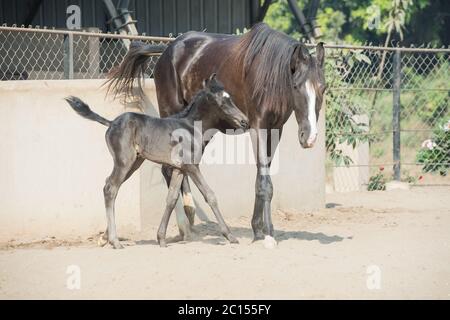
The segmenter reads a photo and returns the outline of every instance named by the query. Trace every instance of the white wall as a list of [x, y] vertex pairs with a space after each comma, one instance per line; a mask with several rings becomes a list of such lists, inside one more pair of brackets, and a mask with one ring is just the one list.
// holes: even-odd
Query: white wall
[[[75, 95], [86, 101], [95, 111], [110, 119], [125, 111], [137, 111], [131, 104], [124, 108], [120, 103], [105, 99], [105, 91], [100, 87], [102, 80], [15, 81], [0, 82], [0, 220], [0, 240], [37, 238], [46, 236], [67, 237], [93, 235], [106, 226], [102, 191], [103, 185], [112, 168], [112, 160], [104, 140], [105, 126], [80, 118], [63, 99], [67, 95]], [[279, 150], [279, 170], [273, 174], [274, 193], [273, 210], [280, 208], [300, 210], [324, 207], [324, 193], [324, 119], [322, 111], [319, 126], [321, 128], [317, 145], [312, 149], [302, 150], [297, 139], [297, 125], [292, 115], [285, 127]], [[136, 174], [122, 186], [117, 200], [116, 211], [118, 228], [121, 233], [145, 230], [159, 223], [164, 207], [167, 189], [160, 173], [160, 166], [146, 162]], [[246, 216], [250, 219], [253, 209], [256, 168], [252, 164], [235, 165], [209, 164], [201, 166], [207, 180], [215, 191], [225, 218], [231, 216]], [[153, 82], [147, 81], [146, 93], [149, 98], [145, 107], [147, 112], [156, 115], [156, 101]], [[207, 149], [217, 149], [223, 138], [229, 141], [234, 139], [241, 143], [249, 139], [248, 135], [230, 136], [219, 134]], [[213, 219], [200, 194], [193, 187], [197, 203], [201, 206], [201, 211]]]

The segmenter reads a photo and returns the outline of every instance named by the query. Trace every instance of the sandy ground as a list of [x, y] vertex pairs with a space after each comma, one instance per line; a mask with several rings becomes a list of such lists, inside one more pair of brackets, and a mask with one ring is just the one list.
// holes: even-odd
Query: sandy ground
[[[241, 244], [231, 245], [224, 241], [217, 231], [217, 225], [212, 222], [197, 222], [198, 240], [187, 243], [174, 243], [164, 250], [155, 243], [156, 227], [152, 235], [126, 235], [132, 240], [124, 250], [97, 247], [93, 238], [72, 242], [59, 239], [44, 239], [35, 243], [3, 243], [0, 250], [0, 298], [66, 298], [71, 299], [90, 298], [209, 299], [283, 299], [324, 298], [352, 299], [431, 298], [450, 299], [450, 187], [419, 187], [408, 191], [371, 192], [327, 195], [327, 209], [311, 212], [275, 212], [274, 217], [278, 247], [271, 250], [264, 248], [261, 243], [251, 243], [252, 237], [249, 218], [227, 219]], [[171, 221], [170, 235], [176, 235], [176, 228]]]

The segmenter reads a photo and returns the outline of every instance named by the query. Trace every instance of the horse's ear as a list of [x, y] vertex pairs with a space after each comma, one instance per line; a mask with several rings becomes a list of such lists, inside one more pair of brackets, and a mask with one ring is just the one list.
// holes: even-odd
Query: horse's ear
[[316, 57], [320, 67], [323, 67], [324, 63], [325, 52], [324, 48], [324, 44], [323, 42], [319, 42], [316, 47]]
[[290, 67], [291, 65], [291, 70], [294, 72], [297, 66], [300, 62], [306, 62], [309, 58], [309, 53], [306, 47], [301, 43], [299, 43], [295, 48], [293, 54], [291, 58]]

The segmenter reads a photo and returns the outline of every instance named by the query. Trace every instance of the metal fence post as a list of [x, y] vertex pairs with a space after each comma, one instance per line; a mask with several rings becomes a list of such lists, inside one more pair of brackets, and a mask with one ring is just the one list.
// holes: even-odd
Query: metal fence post
[[74, 77], [74, 60], [73, 39], [73, 33], [69, 33], [64, 35], [64, 78], [67, 79], [73, 79]]
[[[89, 64], [87, 72], [88, 79], [95, 79], [99, 78], [100, 70], [100, 48], [101, 44], [100, 42], [100, 38], [92, 36], [88, 36], [88, 52], [87, 56], [88, 58]], [[100, 29], [96, 28], [88, 28], [88, 33], [98, 33]]]
[[393, 61], [393, 116], [392, 120], [393, 132], [393, 160], [394, 180], [400, 181], [401, 175], [401, 166], [400, 153], [401, 149], [400, 134], [400, 115], [401, 103], [400, 99], [401, 91], [401, 54], [400, 50], [396, 50], [394, 54]]

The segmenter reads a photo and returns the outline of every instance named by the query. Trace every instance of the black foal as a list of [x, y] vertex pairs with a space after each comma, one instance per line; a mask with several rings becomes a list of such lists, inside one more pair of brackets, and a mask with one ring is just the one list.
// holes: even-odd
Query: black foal
[[[214, 74], [204, 82], [203, 87], [193, 99], [190, 105], [180, 113], [168, 118], [157, 118], [137, 113], [125, 113], [110, 121], [91, 111], [87, 104], [75, 97], [69, 97], [65, 99], [80, 116], [100, 123], [109, 127], [106, 133], [106, 141], [114, 162], [114, 167], [104, 186], [104, 193], [107, 221], [107, 227], [104, 237], [115, 248], [123, 248], [119, 241], [116, 232], [114, 203], [120, 186], [137, 170], [145, 159], [158, 163], [170, 166], [172, 170], [165, 210], [157, 235], [160, 246], [166, 247], [166, 232], [169, 219], [178, 199], [184, 175], [188, 175], [197, 186], [214, 213], [219, 224], [222, 234], [232, 243], [238, 243], [237, 239], [232, 235], [219, 210], [216, 198], [213, 192], [206, 182], [199, 169], [199, 164], [203, 151], [203, 143], [198, 141], [198, 137], [202, 138], [204, 131], [216, 128], [221, 121], [228, 121], [232, 127], [247, 129], [249, 125], [247, 116], [236, 107], [231, 98]], [[201, 128], [196, 127], [201, 122]]]

